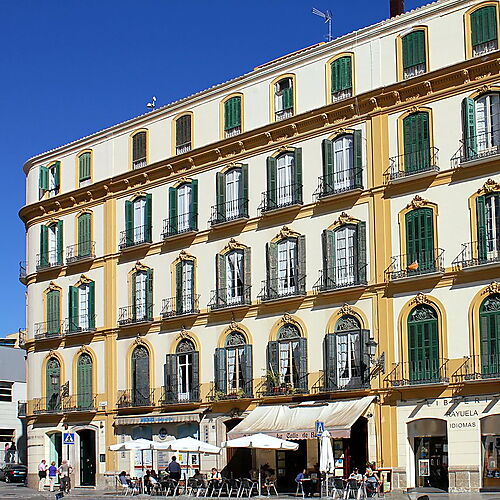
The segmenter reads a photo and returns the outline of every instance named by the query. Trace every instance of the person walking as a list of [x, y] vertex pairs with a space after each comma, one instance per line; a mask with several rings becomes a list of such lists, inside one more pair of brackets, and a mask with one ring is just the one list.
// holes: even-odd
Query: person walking
[[57, 473], [58, 469], [56, 466], [56, 462], [52, 461], [50, 466], [48, 468], [48, 475], [49, 479], [50, 491], [52, 492], [54, 491], [54, 487], [57, 477]]
[[5, 445], [4, 450], [4, 462], [8, 464], [9, 456], [10, 442], [9, 444], [8, 441]]
[[39, 491], [44, 491], [45, 484], [47, 475], [47, 467], [46, 460], [42, 459], [38, 466], [39, 487]]
[[16, 459], [16, 455], [17, 449], [15, 442], [13, 441], [10, 446], [8, 452], [8, 458], [9, 456], [8, 462], [11, 463], [15, 463]]
[[60, 477], [60, 490], [65, 493], [70, 493], [71, 489], [71, 479], [70, 475], [73, 471], [73, 469], [66, 458], [62, 463], [58, 470]]

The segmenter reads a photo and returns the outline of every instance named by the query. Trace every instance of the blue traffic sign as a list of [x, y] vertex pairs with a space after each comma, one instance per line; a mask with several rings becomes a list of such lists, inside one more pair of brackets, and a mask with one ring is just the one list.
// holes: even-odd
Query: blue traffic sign
[[320, 421], [316, 421], [316, 435], [317, 437], [321, 437], [325, 430], [325, 427], [324, 422]]
[[75, 444], [75, 442], [74, 433], [63, 433], [63, 444], [70, 445]]

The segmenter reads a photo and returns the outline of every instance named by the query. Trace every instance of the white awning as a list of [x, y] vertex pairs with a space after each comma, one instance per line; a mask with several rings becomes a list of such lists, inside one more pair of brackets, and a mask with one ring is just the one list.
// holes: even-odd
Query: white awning
[[351, 428], [358, 418], [364, 413], [375, 398], [375, 396], [367, 396], [359, 399], [338, 401], [331, 403], [303, 403], [294, 407], [282, 405], [266, 406], [260, 406], [255, 409], [227, 434], [231, 439], [257, 433], [262, 433], [278, 437], [282, 439], [316, 439], [315, 428], [315, 423], [319, 421], [324, 423], [332, 438], [349, 438]]

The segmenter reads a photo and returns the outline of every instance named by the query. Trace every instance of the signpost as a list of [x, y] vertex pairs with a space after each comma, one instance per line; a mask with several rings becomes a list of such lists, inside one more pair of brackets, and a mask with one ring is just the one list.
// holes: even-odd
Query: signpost
[[67, 458], [69, 462], [70, 451], [69, 453], [69, 449], [70, 450], [69, 446], [75, 444], [75, 437], [74, 433], [70, 432], [64, 432], [63, 435], [63, 444], [68, 445], [67, 450]]
[[320, 421], [316, 421], [316, 426], [315, 424], [316, 432], [316, 437], [319, 438], [321, 437], [325, 429], [325, 427], [324, 422]]

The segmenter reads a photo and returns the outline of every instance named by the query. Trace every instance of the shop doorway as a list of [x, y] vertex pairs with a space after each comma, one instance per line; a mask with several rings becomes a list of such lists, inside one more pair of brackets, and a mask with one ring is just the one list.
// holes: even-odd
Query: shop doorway
[[447, 491], [449, 486], [448, 469], [448, 447], [446, 421], [438, 419], [423, 419], [408, 423], [408, 434], [410, 441], [413, 441], [413, 449], [415, 460], [415, 487], [429, 487]]
[[368, 459], [368, 420], [364, 417], [360, 417], [351, 428], [351, 437], [342, 439], [334, 439], [332, 443], [333, 447], [335, 463], [335, 476], [347, 478], [355, 467], [362, 473], [364, 473]]
[[481, 432], [483, 455], [483, 489], [496, 491], [500, 491], [500, 415], [491, 415], [481, 419]]
[[60, 466], [62, 462], [62, 435], [60, 432], [56, 432], [49, 435], [49, 463], [55, 462], [57, 466]]
[[90, 429], [83, 429], [85, 430], [76, 431], [80, 439], [80, 486], [95, 486], [96, 484], [95, 478], [96, 474], [96, 458], [95, 453], [96, 449], [95, 444], [95, 431]]
[[295, 492], [296, 487], [295, 478], [299, 472], [306, 468], [307, 462], [307, 440], [298, 440], [299, 448], [295, 451], [276, 451], [277, 477], [278, 490], [281, 492]]
[[[224, 477], [235, 478], [248, 477], [249, 472], [252, 468], [252, 453], [251, 449], [239, 448], [241, 449], [233, 448], [227, 448], [226, 451], [227, 464], [222, 472]], [[226, 427], [226, 432], [229, 433], [236, 425], [240, 423], [242, 419], [232, 419], [225, 422], [224, 423]]]

